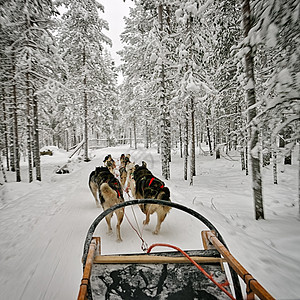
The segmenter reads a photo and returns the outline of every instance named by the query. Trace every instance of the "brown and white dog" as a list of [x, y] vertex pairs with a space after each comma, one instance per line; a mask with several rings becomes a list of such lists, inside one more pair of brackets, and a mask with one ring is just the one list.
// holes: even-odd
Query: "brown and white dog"
[[103, 162], [105, 167], [107, 167], [112, 174], [115, 175], [115, 172], [116, 164], [111, 155], [109, 154], [104, 158]]
[[126, 166], [126, 173], [127, 175], [125, 183], [126, 183], [125, 191], [128, 193], [130, 190], [132, 195], [135, 199], [135, 182], [133, 178], [133, 173], [135, 169], [135, 162], [129, 162]]
[[[92, 193], [95, 199], [97, 207], [100, 207], [99, 200], [104, 211], [105, 210], [117, 204], [124, 202], [121, 184], [114, 176], [107, 167], [96, 167], [94, 171], [91, 172], [89, 179], [89, 186]], [[124, 216], [124, 208], [120, 208], [114, 212], [117, 217], [117, 226], [116, 224], [117, 240], [121, 241], [120, 227]], [[111, 213], [105, 217], [108, 227], [109, 232], [112, 232], [111, 220], [113, 213]], [[97, 198], [99, 194], [99, 199]]]
[[127, 175], [126, 167], [129, 162], [130, 164], [130, 154], [127, 154], [125, 157], [125, 154], [122, 154], [120, 157], [120, 166], [119, 171], [120, 177], [120, 181], [123, 187], [124, 187], [126, 181]]
[[[145, 162], [143, 162], [141, 166], [135, 165], [131, 182], [130, 186], [133, 196], [137, 199], [154, 199], [161, 200], [170, 201], [170, 191], [161, 180], [156, 177], [148, 170]], [[158, 234], [160, 230], [162, 222], [164, 221], [168, 212], [170, 211], [171, 207], [161, 205], [157, 204], [143, 204], [139, 207], [146, 216], [146, 218], [143, 222], [144, 225], [148, 224], [150, 220], [150, 215], [156, 212], [157, 216], [157, 224], [155, 229], [153, 233]]]

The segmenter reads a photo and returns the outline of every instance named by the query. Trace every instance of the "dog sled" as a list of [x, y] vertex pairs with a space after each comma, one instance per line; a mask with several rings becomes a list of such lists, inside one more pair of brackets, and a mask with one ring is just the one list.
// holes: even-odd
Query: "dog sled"
[[[101, 213], [90, 226], [86, 237], [82, 259], [83, 267], [83, 273], [78, 296], [78, 300], [119, 299], [203, 299], [244, 299], [242, 291], [241, 282], [245, 289], [246, 299], [268, 299], [274, 299], [259, 283], [230, 253], [221, 235], [211, 222], [196, 211], [179, 204], [167, 201], [150, 199], [132, 200], [113, 206]], [[101, 255], [101, 238], [92, 236], [99, 223], [110, 213], [120, 208], [142, 204], [156, 204], [165, 205], [186, 212], [200, 221], [209, 229], [201, 232], [203, 249], [184, 251], [172, 245], [160, 244], [151, 245], [145, 253], [118, 255]], [[152, 249], [159, 246], [172, 247], [172, 251], [150, 253]]]

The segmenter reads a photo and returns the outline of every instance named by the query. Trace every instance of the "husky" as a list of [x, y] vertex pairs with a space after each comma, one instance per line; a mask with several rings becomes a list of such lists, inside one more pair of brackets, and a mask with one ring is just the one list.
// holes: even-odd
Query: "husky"
[[119, 167], [120, 180], [123, 187], [125, 186], [126, 181], [127, 177], [127, 173], [126, 168], [127, 164], [130, 163], [130, 154], [127, 154], [125, 157], [125, 154], [121, 154], [120, 159], [120, 169]]
[[133, 197], [135, 198], [135, 183], [133, 179], [133, 174], [135, 167], [135, 162], [129, 162], [126, 166], [126, 173], [127, 175], [125, 183], [126, 188], [123, 189], [128, 193], [129, 191], [130, 190]]
[[[142, 166], [135, 165], [132, 178], [131, 180], [133, 181], [130, 187], [133, 194], [136, 199], [154, 199], [161, 200], [170, 201], [170, 193], [169, 188], [165, 187], [164, 182], [159, 179], [152, 174], [147, 168], [147, 164], [144, 162], [142, 162]], [[156, 212], [157, 216], [157, 224], [155, 229], [153, 233], [157, 235], [160, 231], [161, 225], [165, 219], [168, 212], [170, 211], [171, 207], [155, 204], [144, 204], [140, 205], [141, 211], [146, 215], [146, 219], [143, 222], [144, 226], [148, 224], [150, 220], [150, 215]]]
[[103, 162], [105, 167], [107, 167], [112, 174], [115, 175], [115, 172], [116, 164], [111, 155], [109, 154], [104, 158]]
[[[121, 184], [114, 176], [107, 167], [96, 167], [94, 171], [91, 172], [89, 179], [89, 186], [92, 193], [95, 199], [97, 207], [100, 207], [100, 202], [103, 209], [103, 211], [117, 204], [124, 202]], [[117, 239], [122, 242], [120, 231], [120, 227], [123, 220], [124, 214], [124, 207], [114, 212], [117, 217], [117, 226], [116, 224]], [[108, 227], [109, 232], [113, 231], [112, 230], [111, 224], [112, 213], [106, 216], [106, 220]], [[98, 198], [98, 194], [99, 196], [99, 201]]]

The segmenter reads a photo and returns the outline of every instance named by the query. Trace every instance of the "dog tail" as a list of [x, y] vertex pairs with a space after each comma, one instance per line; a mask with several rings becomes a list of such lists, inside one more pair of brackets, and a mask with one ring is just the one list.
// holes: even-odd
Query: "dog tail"
[[105, 200], [111, 199], [112, 200], [117, 200], [117, 195], [116, 191], [111, 188], [108, 183], [104, 183], [100, 186], [100, 190], [102, 195]]

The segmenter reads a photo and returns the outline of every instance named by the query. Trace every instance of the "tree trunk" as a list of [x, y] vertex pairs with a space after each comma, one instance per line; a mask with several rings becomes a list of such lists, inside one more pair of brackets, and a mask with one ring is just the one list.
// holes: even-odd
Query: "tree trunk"
[[298, 201], [299, 219], [300, 217], [300, 145], [298, 145]]
[[149, 147], [149, 132], [148, 127], [148, 123], [146, 120], [145, 125], [145, 148], [148, 149]]
[[13, 122], [14, 114], [13, 109], [14, 111], [13, 104], [10, 108], [10, 112], [9, 133], [9, 143], [10, 157], [10, 161], [11, 171], [14, 172], [15, 172], [16, 169], [15, 164], [15, 154], [14, 137], [14, 126]]
[[190, 170], [191, 177], [196, 176], [195, 158], [195, 118], [194, 103], [194, 99], [192, 96], [191, 101], [191, 166], [190, 164], [191, 172]]
[[39, 134], [39, 128], [38, 123], [39, 125], [38, 110], [38, 99], [36, 95], [34, 95], [33, 98], [33, 112], [34, 120], [33, 124], [34, 134], [34, 161], [36, 172], [36, 180], [41, 181], [41, 172], [40, 153]]
[[185, 123], [185, 127], [184, 144], [184, 180], [187, 180], [188, 166], [188, 154], [189, 156], [188, 150], [188, 146], [189, 140], [188, 136], [189, 132], [188, 126], [189, 128], [188, 115], [188, 105], [186, 105]]
[[[161, 155], [162, 171], [162, 175], [165, 179], [169, 179], [170, 177], [170, 156], [169, 151], [170, 153], [169, 137], [168, 126], [169, 122], [168, 117], [168, 112], [166, 95], [165, 86], [165, 74], [164, 63], [162, 63], [161, 68], [161, 76], [160, 80], [161, 86], [161, 114], [162, 118], [161, 131]], [[161, 35], [163, 34], [163, 6], [160, 4], [158, 7], [158, 15], [160, 27]], [[162, 42], [162, 37], [161, 39], [161, 44]]]
[[194, 98], [192, 98], [191, 101], [191, 121], [192, 139], [191, 156], [191, 174], [194, 176], [196, 176], [196, 144], [195, 127], [195, 111], [194, 102]]
[[[250, 125], [250, 155], [252, 171], [252, 181], [254, 200], [255, 212], [255, 216], [256, 220], [260, 219], [264, 219], [263, 201], [262, 190], [262, 181], [261, 176], [260, 163], [259, 138], [259, 133], [257, 127], [251, 124], [252, 120], [256, 117], [256, 109], [254, 106], [256, 102], [255, 87], [254, 68], [253, 55], [253, 51], [249, 43], [247, 46], [248, 48], [245, 55], [245, 63], [247, 83], [248, 88], [246, 92], [247, 97], [248, 113], [248, 122]], [[242, 10], [243, 16], [243, 25], [244, 35], [245, 39], [248, 38], [248, 34], [251, 28], [251, 12], [249, 0], [243, 0]]]
[[275, 150], [273, 153], [273, 182], [274, 184], [278, 184], [277, 164], [277, 153]]
[[244, 170], [245, 170], [245, 158], [244, 147], [241, 147], [240, 153], [241, 161], [241, 169]]
[[[87, 79], [85, 74], [83, 84], [84, 85], [83, 89], [84, 107], [84, 149], [84, 161], [86, 162], [90, 161], [89, 157], [88, 156], [88, 108], [87, 89]], [[83, 64], [85, 70], [86, 60], [86, 56], [85, 49], [84, 47], [83, 56]]]
[[130, 126], [129, 130], [129, 134], [130, 144], [130, 148], [133, 148], [132, 139], [132, 129]]
[[2, 99], [3, 117], [3, 123], [4, 141], [6, 161], [7, 171], [11, 170], [10, 169], [9, 156], [9, 152], [8, 135], [7, 117], [6, 115], [6, 106], [5, 102], [6, 100], [5, 93], [5, 89], [6, 88], [2, 87]]
[[211, 157], [213, 154], [211, 140], [210, 131], [209, 127], [208, 116], [206, 119], [207, 135], [208, 142], [209, 146], [209, 150]]
[[26, 75], [26, 111], [27, 117], [26, 115], [27, 121], [27, 147], [28, 167], [28, 181], [31, 182], [33, 181], [33, 176], [32, 157], [32, 137], [31, 132], [32, 128], [31, 121], [31, 108], [30, 89], [30, 85], [29, 72], [27, 72]]
[[248, 152], [247, 139], [245, 142], [245, 175], [248, 176], [249, 174], [249, 163], [248, 156]]
[[[215, 143], [215, 157], [216, 159], [220, 159], [220, 147], [221, 141], [220, 132], [220, 128], [219, 121], [216, 122], [215, 137], [214, 141]], [[218, 120], [218, 111], [216, 117]]]
[[183, 151], [182, 147], [183, 149], [182, 145], [183, 147], [182, 135], [182, 131], [181, 122], [179, 122], [179, 135], [180, 149], [180, 158], [184, 157], [183, 156]]
[[137, 149], [137, 140], [136, 125], [136, 119], [134, 116], [133, 123], [134, 139], [134, 149]]
[[14, 49], [12, 49], [13, 54], [12, 55], [12, 63], [13, 69], [12, 67], [13, 81], [13, 87], [12, 85], [13, 91], [13, 128], [14, 136], [13, 134], [14, 142], [14, 163], [16, 175], [16, 181], [19, 182], [21, 181], [20, 164], [20, 151], [19, 146], [18, 125], [18, 117], [17, 112], [18, 108], [17, 101], [17, 96], [16, 77], [15, 79], [16, 73], [15, 62], [14, 53]]
[[3, 167], [2, 157], [0, 154], [0, 159], [1, 169], [3, 177], [5, 183], [7, 183], [7, 179], [4, 166]]

